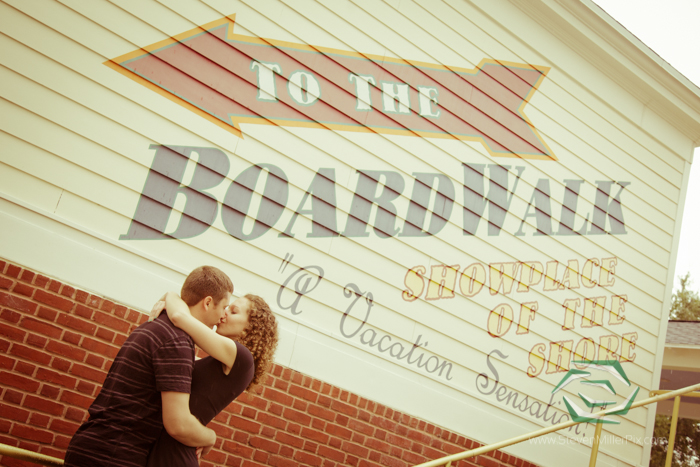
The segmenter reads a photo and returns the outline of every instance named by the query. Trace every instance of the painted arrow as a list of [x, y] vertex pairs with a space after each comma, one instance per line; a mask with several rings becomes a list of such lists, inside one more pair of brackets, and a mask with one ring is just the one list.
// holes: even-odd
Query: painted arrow
[[525, 115], [523, 109], [550, 68], [540, 66], [485, 60], [471, 70], [234, 34], [235, 16], [229, 16], [105, 62], [108, 66], [241, 137], [240, 123], [265, 124], [480, 141], [491, 155], [549, 160], [556, 158]]

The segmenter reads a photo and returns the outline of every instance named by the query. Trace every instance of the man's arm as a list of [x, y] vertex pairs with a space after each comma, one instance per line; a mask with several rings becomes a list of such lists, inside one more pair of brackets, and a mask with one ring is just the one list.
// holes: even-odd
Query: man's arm
[[189, 400], [190, 394], [179, 392], [161, 392], [162, 400], [162, 414], [164, 427], [169, 435], [183, 444], [193, 447], [205, 447], [206, 453], [216, 441], [216, 435], [214, 431], [202, 425], [196, 417], [192, 415], [189, 409]]

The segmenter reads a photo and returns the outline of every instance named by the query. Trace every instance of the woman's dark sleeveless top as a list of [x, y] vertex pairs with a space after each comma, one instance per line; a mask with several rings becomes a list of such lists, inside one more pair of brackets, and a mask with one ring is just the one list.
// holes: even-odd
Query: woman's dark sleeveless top
[[[224, 374], [221, 363], [211, 357], [207, 357], [195, 362], [190, 399], [190, 411], [204, 425], [208, 424], [215, 416], [225, 408], [239, 395], [244, 391], [254, 376], [254, 362], [250, 351], [237, 341], [237, 355], [233, 366], [228, 375]], [[196, 457], [196, 448], [186, 446], [173, 438], [163, 429], [149, 456], [147, 467], [198, 467], [199, 464]]]

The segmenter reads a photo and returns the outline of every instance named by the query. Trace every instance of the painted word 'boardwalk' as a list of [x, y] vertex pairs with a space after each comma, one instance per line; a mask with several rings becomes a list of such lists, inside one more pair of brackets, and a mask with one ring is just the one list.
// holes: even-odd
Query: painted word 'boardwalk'
[[471, 70], [262, 38], [233, 34], [234, 15], [213, 22], [105, 62], [112, 68], [241, 137], [240, 123], [269, 124], [379, 133], [472, 140], [481, 142], [492, 156], [506, 156], [550, 160], [557, 160], [523, 112], [523, 108], [544, 78], [549, 67], [485, 60]]

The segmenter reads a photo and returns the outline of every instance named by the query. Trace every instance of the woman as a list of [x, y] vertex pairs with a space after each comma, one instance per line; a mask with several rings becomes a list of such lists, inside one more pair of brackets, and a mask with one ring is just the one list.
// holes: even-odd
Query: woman
[[[248, 391], [262, 383], [271, 364], [278, 340], [277, 323], [267, 303], [259, 296], [248, 294], [233, 301], [226, 311], [226, 317], [217, 327], [215, 332], [193, 317], [184, 301], [176, 294], [169, 292], [152, 310], [150, 319], [155, 319], [165, 307], [172, 324], [188, 333], [199, 347], [210, 356], [195, 362], [190, 399], [190, 411], [205, 425], [247, 388]], [[171, 437], [164, 429], [149, 455], [148, 467], [198, 467], [200, 450], [180, 443]]]

